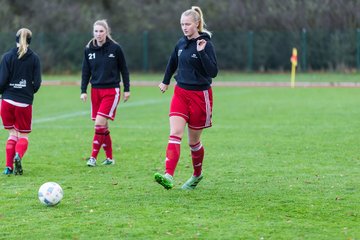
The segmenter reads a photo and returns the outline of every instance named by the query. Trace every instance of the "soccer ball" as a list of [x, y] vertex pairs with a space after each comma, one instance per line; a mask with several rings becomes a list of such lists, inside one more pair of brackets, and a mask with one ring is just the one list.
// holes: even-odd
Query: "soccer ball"
[[54, 182], [46, 182], [39, 188], [38, 195], [40, 202], [47, 206], [54, 206], [58, 204], [62, 200], [63, 196], [63, 191], [60, 185]]

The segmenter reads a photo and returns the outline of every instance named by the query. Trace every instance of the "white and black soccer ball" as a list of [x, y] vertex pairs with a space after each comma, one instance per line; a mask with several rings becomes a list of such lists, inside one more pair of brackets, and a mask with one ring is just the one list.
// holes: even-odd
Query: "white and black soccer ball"
[[38, 195], [40, 202], [47, 206], [54, 206], [58, 204], [59, 204], [63, 197], [63, 190], [59, 184], [55, 182], [46, 182], [39, 188]]

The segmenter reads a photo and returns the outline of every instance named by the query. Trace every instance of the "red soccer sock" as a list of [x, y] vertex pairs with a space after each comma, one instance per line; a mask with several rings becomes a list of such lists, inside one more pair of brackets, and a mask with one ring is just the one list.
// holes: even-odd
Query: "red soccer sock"
[[105, 152], [107, 158], [112, 159], [113, 159], [112, 150], [112, 140], [110, 135], [110, 131], [108, 129], [105, 133], [104, 141], [103, 146], [103, 148]]
[[165, 165], [166, 169], [166, 173], [171, 174], [169, 175], [173, 176], [178, 162], [180, 157], [180, 150], [181, 142], [181, 138], [176, 136], [170, 136], [166, 152], [166, 160]]
[[15, 152], [19, 154], [20, 158], [24, 158], [23, 157], [25, 154], [27, 150], [28, 146], [28, 137], [20, 137], [16, 144], [15, 148]]
[[96, 159], [98, 155], [100, 149], [104, 142], [105, 137], [105, 133], [107, 130], [107, 126], [95, 125], [95, 131], [93, 141], [93, 145], [91, 157], [95, 158]]
[[200, 141], [199, 143], [198, 143], [194, 145], [190, 145], [192, 158], [193, 167], [194, 171], [193, 175], [196, 177], [200, 176], [202, 172], [202, 165], [204, 157], [204, 149]]
[[15, 154], [15, 147], [18, 140], [19, 139], [15, 136], [10, 136], [7, 141], [6, 146], [6, 166], [12, 168], [10, 169], [14, 169], [13, 166], [13, 161]]

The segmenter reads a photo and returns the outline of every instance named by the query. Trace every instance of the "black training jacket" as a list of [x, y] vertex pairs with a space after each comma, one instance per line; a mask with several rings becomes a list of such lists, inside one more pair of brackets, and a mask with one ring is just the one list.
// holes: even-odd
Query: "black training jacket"
[[[188, 39], [185, 35], [179, 40], [168, 62], [163, 81], [164, 84], [169, 85], [172, 75], [177, 71], [175, 78], [178, 86], [188, 90], [206, 90], [210, 88], [212, 82], [212, 78], [216, 77], [218, 72], [216, 54], [212, 43], [210, 40], [210, 36], [206, 33], [200, 33], [199, 37], [195, 39]], [[197, 50], [197, 40], [204, 38], [207, 42], [205, 49], [199, 52]]]
[[82, 72], [81, 93], [86, 93], [89, 82], [93, 88], [115, 88], [120, 87], [120, 72], [123, 80], [124, 92], [130, 92], [130, 85], [129, 74], [125, 58], [122, 50], [120, 45], [107, 38], [106, 42], [100, 47], [98, 46], [94, 46], [91, 42], [88, 47], [85, 48], [82, 68]]
[[25, 54], [21, 59], [18, 59], [18, 48], [12, 48], [9, 52], [5, 53], [0, 64], [0, 93], [3, 99], [9, 99], [18, 102], [28, 104], [32, 104], [33, 102], [34, 95], [39, 89], [41, 85], [41, 70], [39, 57], [29, 48]]

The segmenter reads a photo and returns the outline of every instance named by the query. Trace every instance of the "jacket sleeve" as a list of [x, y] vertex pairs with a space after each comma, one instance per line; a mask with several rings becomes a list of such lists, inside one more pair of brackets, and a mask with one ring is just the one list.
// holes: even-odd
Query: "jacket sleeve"
[[9, 80], [9, 69], [8, 62], [6, 56], [4, 56], [0, 64], [0, 93], [1, 95], [4, 91], [7, 84]]
[[84, 52], [84, 56], [82, 66], [82, 72], [81, 89], [81, 93], [87, 93], [87, 86], [88, 86], [91, 75], [91, 71], [87, 55], [87, 52], [85, 48]]
[[34, 87], [34, 93], [36, 93], [40, 88], [42, 80], [41, 77], [41, 70], [40, 61], [38, 57], [35, 58], [34, 71], [33, 85]]
[[213, 46], [211, 42], [209, 41], [208, 41], [204, 50], [203, 50], [199, 52], [198, 51], [202, 65], [207, 74], [212, 78], [214, 78], [216, 77], [218, 72], [217, 61], [215, 51]]
[[177, 47], [176, 46], [168, 61], [164, 76], [162, 83], [169, 85], [170, 83], [171, 78], [177, 69], [178, 65]]
[[124, 92], [129, 92], [130, 90], [130, 80], [129, 73], [125, 57], [123, 52], [120, 46], [118, 49], [118, 67], [120, 71], [121, 74], [124, 87]]

